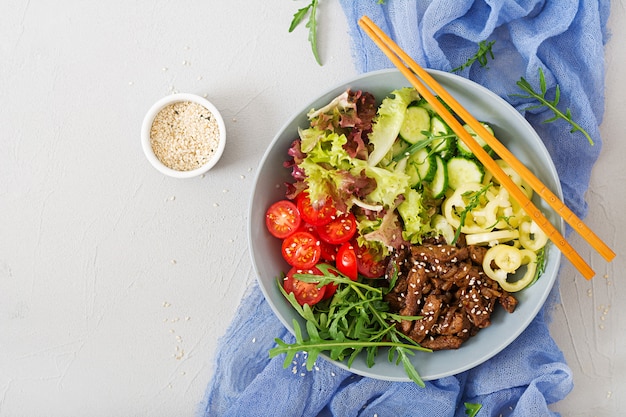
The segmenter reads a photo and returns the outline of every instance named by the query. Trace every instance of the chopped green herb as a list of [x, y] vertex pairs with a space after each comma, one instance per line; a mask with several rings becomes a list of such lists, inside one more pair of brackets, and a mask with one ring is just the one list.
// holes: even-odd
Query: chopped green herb
[[486, 42], [485, 40], [478, 42], [478, 51], [463, 64], [462, 65], [451, 70], [451, 72], [457, 72], [462, 70], [470, 66], [477, 60], [481, 67], [487, 68], [488, 57], [491, 57], [492, 61], [495, 58], [493, 53], [492, 48], [495, 43], [495, 41]]
[[547, 87], [544, 73], [541, 67], [538, 68], [539, 76], [540, 92], [535, 91], [530, 83], [522, 76], [516, 84], [528, 94], [514, 94], [511, 96], [529, 99], [536, 99], [541, 104], [528, 106], [525, 110], [530, 110], [545, 107], [552, 111], [554, 116], [542, 122], [544, 123], [550, 123], [560, 119], [564, 120], [572, 126], [570, 133], [581, 132], [587, 139], [591, 146], [595, 144], [589, 134], [582, 127], [572, 120], [571, 110], [567, 107], [564, 114], [558, 107], [560, 97], [560, 86], [556, 84], [554, 100], [550, 100], [546, 97], [547, 91]]

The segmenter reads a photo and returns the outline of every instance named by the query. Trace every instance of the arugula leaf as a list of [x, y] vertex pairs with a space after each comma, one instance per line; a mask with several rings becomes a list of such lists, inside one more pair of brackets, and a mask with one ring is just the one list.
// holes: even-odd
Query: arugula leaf
[[[399, 331], [394, 323], [404, 320], [418, 320], [420, 316], [403, 316], [389, 312], [389, 307], [383, 297], [390, 289], [370, 286], [363, 278], [353, 281], [339, 273], [330, 265], [323, 264], [317, 266], [323, 275], [297, 274], [293, 277], [308, 282], [318, 282], [321, 286], [332, 282], [339, 287], [331, 299], [323, 301], [311, 307], [307, 305], [294, 307], [301, 317], [305, 319], [307, 335], [306, 340], [300, 324], [296, 319], [293, 323], [296, 342], [290, 345], [280, 339], [276, 339], [277, 346], [269, 350], [270, 358], [285, 353], [284, 367], [290, 366], [297, 351], [307, 352], [307, 369], [311, 370], [318, 356], [325, 352], [334, 360], [346, 360], [349, 368], [361, 352], [366, 352], [366, 364], [373, 367], [380, 348], [388, 348], [388, 361], [403, 365], [408, 377], [422, 388], [424, 383], [410, 360], [415, 351], [432, 351], [422, 347]], [[277, 284], [291, 304], [297, 303], [293, 294], [287, 294], [278, 279]]]
[[554, 99], [550, 100], [546, 97], [547, 91], [547, 87], [544, 73], [541, 67], [538, 68], [539, 78], [540, 92], [535, 91], [532, 85], [522, 76], [516, 84], [528, 94], [513, 94], [510, 96], [528, 99], [533, 99], [539, 101], [539, 104], [526, 107], [526, 111], [545, 107], [553, 112], [554, 116], [543, 121], [543, 123], [550, 123], [560, 119], [564, 120], [572, 126], [570, 133], [581, 132], [587, 139], [590, 145], [594, 145], [592, 138], [583, 128], [572, 119], [571, 110], [568, 108], [563, 112], [557, 108], [560, 100], [560, 88], [558, 83], [555, 88]]
[[467, 214], [477, 207], [481, 201], [481, 197], [484, 196], [492, 184], [490, 183], [479, 190], [474, 192], [469, 191], [463, 194], [463, 196], [469, 198], [469, 202], [467, 204], [459, 215], [460, 221], [459, 227], [457, 229], [453, 241], [449, 244], [454, 245], [459, 238], [467, 216]]
[[465, 409], [465, 414], [466, 414], [470, 417], [475, 417], [480, 409], [482, 408], [482, 405], [477, 403], [470, 403], [466, 402], [464, 403]]
[[322, 65], [317, 46], [317, 16], [318, 0], [311, 0], [311, 3], [297, 11], [294, 15], [289, 28], [289, 33], [293, 32], [298, 25], [304, 20], [308, 14], [309, 18], [305, 26], [309, 31], [308, 39], [312, 49], [313, 54], [318, 64]]
[[487, 68], [488, 56], [490, 56], [492, 60], [495, 59], [492, 48], [495, 43], [495, 41], [486, 42], [485, 40], [478, 42], [478, 51], [464, 63], [462, 65], [451, 70], [451, 72], [457, 72], [470, 66], [475, 62], [478, 61], [481, 67]]

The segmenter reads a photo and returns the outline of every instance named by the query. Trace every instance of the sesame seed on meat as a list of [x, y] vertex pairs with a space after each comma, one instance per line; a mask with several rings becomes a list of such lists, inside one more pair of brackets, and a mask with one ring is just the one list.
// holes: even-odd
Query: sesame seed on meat
[[508, 313], [513, 313], [517, 304], [515, 297], [503, 290], [498, 283], [485, 276], [482, 269], [483, 248], [461, 245], [455, 246], [429, 242], [425, 242], [401, 250], [393, 256], [388, 270], [395, 267], [398, 278], [395, 286], [386, 297], [393, 311], [401, 315], [414, 316], [422, 316], [420, 320], [403, 320], [398, 325], [402, 332], [423, 346], [433, 350], [456, 349], [481, 329], [491, 325], [491, 316], [498, 301]]

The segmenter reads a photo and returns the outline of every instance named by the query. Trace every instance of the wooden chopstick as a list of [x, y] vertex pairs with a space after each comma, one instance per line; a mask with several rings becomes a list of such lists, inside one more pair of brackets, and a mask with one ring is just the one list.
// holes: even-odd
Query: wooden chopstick
[[[507, 190], [512, 196], [586, 279], [590, 279], [596, 274], [591, 268], [524, 193], [464, 128], [459, 122], [420, 80], [416, 74], [434, 91], [467, 123], [491, 146], [495, 139], [477, 120], [455, 100], [424, 70], [415, 62], [376, 25], [366, 15], [359, 20], [359, 25], [403, 74], [416, 89], [453, 130], [458, 137], [465, 143], [480, 161]], [[529, 170], [525, 169], [520, 172], [516, 170], [531, 186], [538, 186], [540, 195], [546, 194], [547, 187], [537, 179], [529, 181], [521, 174]], [[553, 193], [553, 198], [547, 198], [548, 203], [561, 215], [565, 206]], [[518, 162], [512, 164], [505, 159], [513, 168], [523, 166], [507, 149], [509, 159], [513, 159]], [[493, 149], [499, 155], [505, 147], [494, 143]], [[582, 229], [586, 228], [583, 222], [579, 220], [575, 228], [581, 230], [579, 223], [583, 225]], [[608, 252], [604, 251], [609, 258], [611, 251], [607, 246]], [[572, 219], [570, 214], [566, 219]], [[556, 200], [559, 204], [552, 202]]]
[[383, 32], [379, 29], [374, 29], [375, 25], [368, 17], [364, 16], [363, 20], [387, 45], [396, 54], [445, 102], [456, 112], [458, 116], [468, 124], [478, 136], [483, 138], [500, 158], [507, 162], [531, 187], [541, 197], [606, 260], [610, 261], [615, 257], [615, 253], [568, 207], [523, 164], [496, 138], [440, 85], [432, 76], [416, 63]]

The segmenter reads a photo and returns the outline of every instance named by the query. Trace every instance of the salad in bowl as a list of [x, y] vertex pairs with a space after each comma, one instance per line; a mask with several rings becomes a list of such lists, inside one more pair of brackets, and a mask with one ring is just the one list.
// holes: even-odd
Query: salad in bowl
[[[251, 231], [251, 247], [262, 290], [279, 318], [296, 336], [295, 344], [279, 340], [270, 355], [286, 354], [286, 366], [298, 352], [307, 351], [309, 368], [322, 355], [359, 374], [392, 380], [411, 380], [422, 386], [423, 381], [460, 372], [486, 360], [510, 343], [530, 322], [547, 297], [557, 272], [558, 257], [545, 234], [471, 153], [427, 102], [394, 71], [381, 71], [332, 90], [291, 121], [277, 137], [265, 157], [257, 179], [250, 220], [263, 242]], [[433, 75], [453, 93], [457, 91], [475, 107], [477, 117], [507, 146], [521, 148], [518, 157], [552, 167], [542, 177], [558, 189], [558, 180], [550, 159], [533, 130], [510, 106], [488, 91], [462, 78], [434, 71]], [[533, 191], [504, 161], [492, 156], [530, 199]], [[466, 126], [472, 135], [492, 154], [486, 143]], [[270, 194], [266, 176], [271, 175], [275, 188]]]

